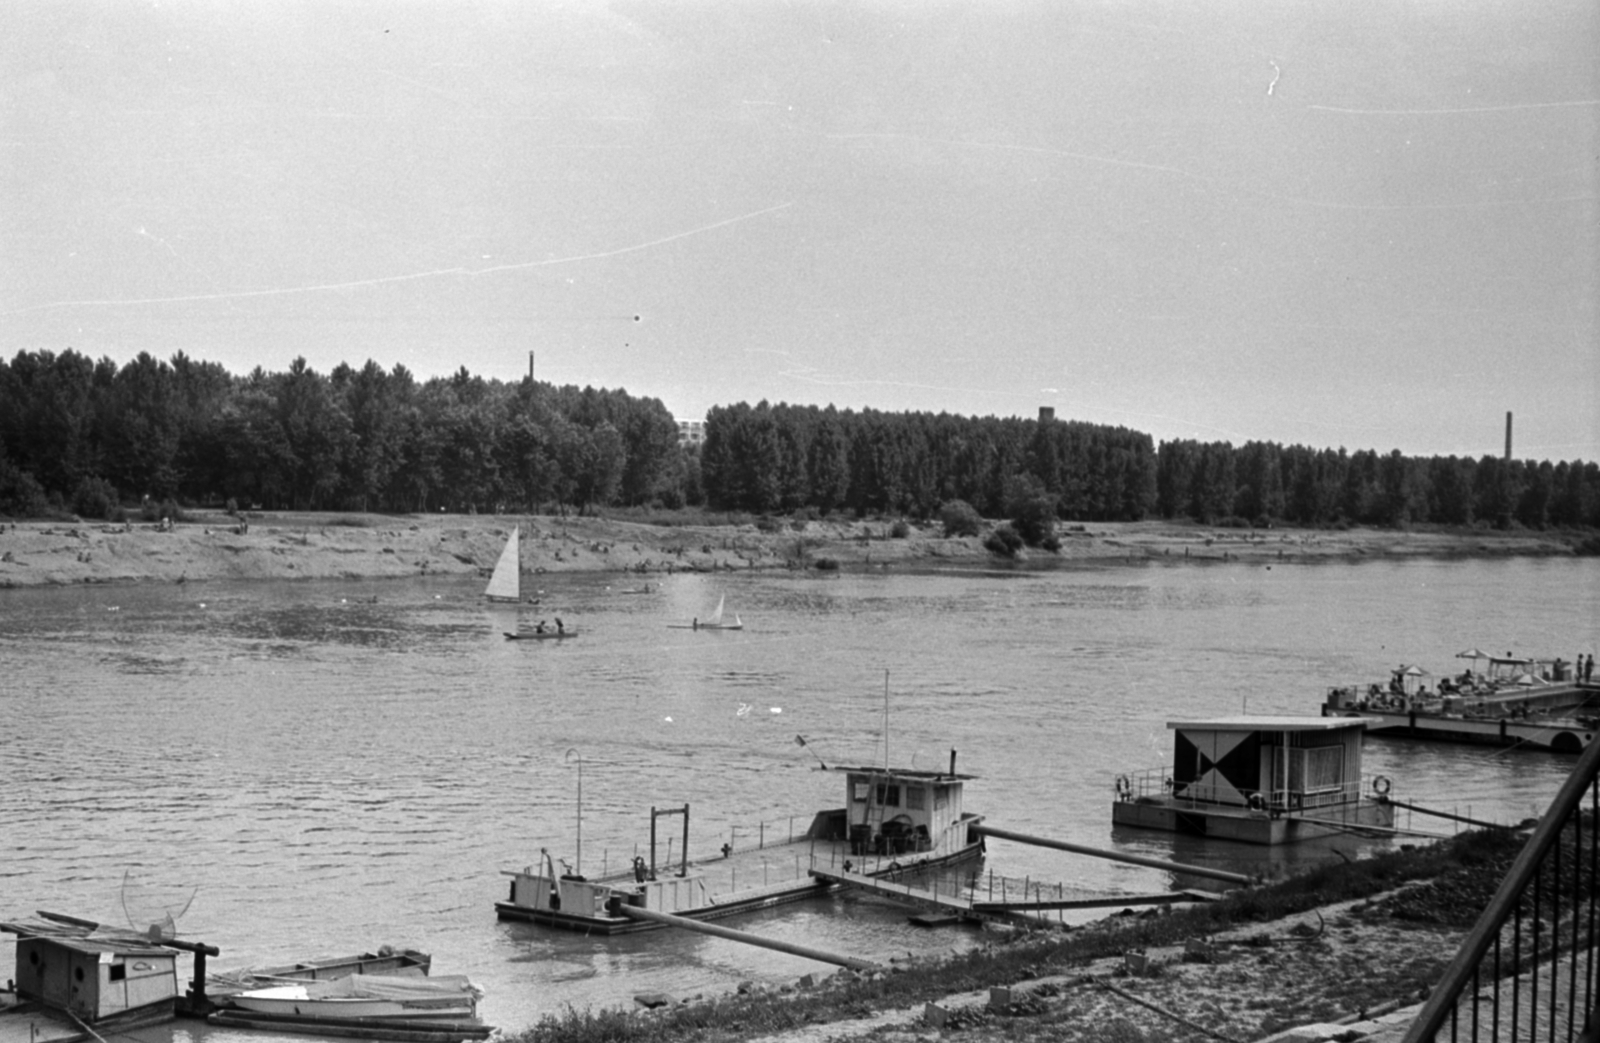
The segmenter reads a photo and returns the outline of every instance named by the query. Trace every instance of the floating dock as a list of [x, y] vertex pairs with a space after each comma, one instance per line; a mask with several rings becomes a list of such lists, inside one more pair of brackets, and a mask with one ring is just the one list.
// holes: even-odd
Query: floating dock
[[1115, 825], [1154, 829], [1273, 846], [1318, 837], [1362, 832], [1393, 833], [1394, 810], [1386, 800], [1391, 781], [1379, 775], [1363, 784], [1360, 761], [1365, 720], [1349, 717], [1240, 717], [1168, 723], [1174, 734], [1174, 762], [1168, 767], [1117, 776], [1111, 816]]

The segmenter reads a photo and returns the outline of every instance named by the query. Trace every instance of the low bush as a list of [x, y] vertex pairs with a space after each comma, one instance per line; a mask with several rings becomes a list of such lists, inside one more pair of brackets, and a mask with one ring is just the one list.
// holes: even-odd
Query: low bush
[[956, 499], [944, 502], [938, 510], [938, 517], [943, 527], [945, 537], [963, 537], [980, 535], [983, 529], [983, 521], [977, 510], [964, 500]]
[[1022, 538], [1010, 524], [1002, 524], [987, 536], [984, 541], [984, 547], [992, 553], [999, 556], [1011, 558], [1016, 557], [1020, 552], [1024, 544]]
[[146, 500], [141, 507], [141, 517], [143, 521], [152, 522], [168, 519], [174, 523], [186, 521], [186, 516], [176, 500], [169, 497], [162, 501]]
[[82, 518], [93, 519], [113, 520], [113, 511], [119, 507], [119, 498], [116, 488], [109, 482], [97, 476], [86, 476], [80, 479], [73, 493], [71, 504], [73, 511]]

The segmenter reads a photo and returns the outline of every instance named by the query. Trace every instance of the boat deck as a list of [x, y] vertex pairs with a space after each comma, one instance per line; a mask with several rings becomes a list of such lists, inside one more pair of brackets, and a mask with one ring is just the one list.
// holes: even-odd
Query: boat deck
[[[811, 874], [813, 869], [836, 873], [849, 872], [870, 875], [898, 869], [929, 857], [929, 853], [901, 850], [861, 854], [846, 840], [818, 840], [802, 837], [731, 850], [728, 854], [689, 860], [684, 886], [702, 888], [717, 901], [758, 898], [808, 887], [822, 887]], [[637, 880], [631, 870], [587, 877], [590, 881], [627, 887]], [[683, 870], [681, 863], [675, 860], [671, 865], [657, 862], [656, 879], [669, 882]]]

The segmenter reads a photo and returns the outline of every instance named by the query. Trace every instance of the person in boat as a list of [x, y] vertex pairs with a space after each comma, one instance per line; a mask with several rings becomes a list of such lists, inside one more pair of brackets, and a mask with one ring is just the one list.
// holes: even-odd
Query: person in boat
[[692, 629], [698, 630], [698, 618], [696, 617], [692, 619]]
[[560, 617], [555, 617], [555, 622], [558, 634], [564, 634], [565, 632], [564, 624]]
[[541, 634], [545, 633], [547, 631], [546, 622], [542, 619], [535, 625], [535, 632]]

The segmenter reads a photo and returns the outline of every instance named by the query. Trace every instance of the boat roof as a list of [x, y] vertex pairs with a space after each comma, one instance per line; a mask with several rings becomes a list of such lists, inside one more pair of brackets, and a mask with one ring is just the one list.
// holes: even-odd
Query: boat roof
[[0, 930], [18, 934], [19, 939], [33, 939], [51, 942], [64, 948], [91, 955], [111, 954], [129, 956], [159, 956], [170, 957], [175, 955], [172, 950], [142, 939], [117, 936], [106, 937], [96, 936], [73, 936], [57, 934], [45, 934], [14, 930], [15, 924], [0, 924]]
[[1167, 726], [1171, 730], [1183, 729], [1196, 730], [1305, 731], [1329, 731], [1366, 726], [1364, 719], [1353, 717], [1267, 716], [1238, 715], [1230, 717], [1168, 721]]
[[825, 771], [872, 775], [896, 778], [913, 779], [921, 781], [963, 781], [976, 779], [977, 776], [967, 774], [909, 768], [899, 768], [879, 766], [830, 766], [820, 769]]
[[0, 931], [17, 935], [19, 939], [30, 938], [45, 939], [82, 952], [98, 954], [107, 952], [134, 955], [173, 955], [173, 950], [134, 931], [94, 924], [62, 922], [58, 919], [28, 918], [11, 921], [0, 922]]

